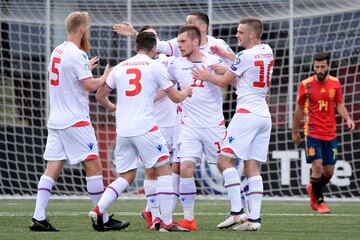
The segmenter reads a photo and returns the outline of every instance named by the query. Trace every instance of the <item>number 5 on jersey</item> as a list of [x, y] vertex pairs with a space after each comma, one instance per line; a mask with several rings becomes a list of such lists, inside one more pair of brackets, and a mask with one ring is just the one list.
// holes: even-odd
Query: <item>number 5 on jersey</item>
[[61, 59], [58, 57], [54, 57], [52, 60], [51, 72], [56, 75], [55, 79], [51, 78], [50, 79], [50, 85], [57, 86], [59, 85], [59, 80], [60, 82], [59, 75], [59, 70], [57, 66], [57, 64], [60, 64], [61, 63]]
[[130, 85], [134, 85], [134, 89], [132, 90], [127, 90], [125, 91], [125, 95], [131, 97], [131, 96], [135, 96], [139, 94], [141, 92], [142, 88], [141, 83], [140, 85], [141, 76], [141, 72], [139, 69], [135, 68], [130, 68], [132, 69], [128, 69], [126, 72], [127, 75], [134, 75], [134, 77], [129, 79], [129, 83]]

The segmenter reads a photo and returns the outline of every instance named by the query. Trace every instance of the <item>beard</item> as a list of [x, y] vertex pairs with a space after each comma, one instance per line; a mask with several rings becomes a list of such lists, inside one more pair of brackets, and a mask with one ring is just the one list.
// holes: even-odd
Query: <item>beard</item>
[[326, 78], [328, 74], [328, 71], [324, 72], [326, 73], [316, 73], [317, 79], [322, 82], [325, 81]]
[[88, 52], [90, 49], [90, 42], [88, 34], [88, 31], [86, 31], [83, 36], [81, 40], [80, 47], [80, 49], [84, 51], [84, 52]]

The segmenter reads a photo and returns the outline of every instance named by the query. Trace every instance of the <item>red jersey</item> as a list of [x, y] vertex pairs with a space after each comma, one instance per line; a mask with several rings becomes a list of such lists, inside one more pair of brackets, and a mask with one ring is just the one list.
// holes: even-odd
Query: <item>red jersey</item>
[[304, 134], [322, 140], [331, 140], [336, 138], [336, 132], [335, 103], [342, 103], [342, 89], [339, 80], [331, 75], [323, 82], [318, 81], [316, 75], [314, 75], [304, 80], [299, 85], [297, 103], [304, 106], [305, 117], [304, 130]]

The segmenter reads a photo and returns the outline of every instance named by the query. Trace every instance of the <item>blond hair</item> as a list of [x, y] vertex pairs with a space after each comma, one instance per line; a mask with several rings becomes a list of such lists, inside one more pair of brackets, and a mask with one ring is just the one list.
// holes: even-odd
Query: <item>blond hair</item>
[[261, 20], [257, 18], [251, 17], [247, 17], [240, 20], [240, 24], [243, 24], [248, 25], [251, 29], [253, 31], [256, 33], [256, 37], [257, 39], [261, 39], [262, 34], [263, 30], [263, 24]]
[[88, 12], [82, 11], [84, 12], [73, 12], [69, 14], [65, 20], [65, 26], [68, 34], [76, 32], [80, 26], [85, 25], [83, 26], [88, 26], [90, 23], [90, 18]]

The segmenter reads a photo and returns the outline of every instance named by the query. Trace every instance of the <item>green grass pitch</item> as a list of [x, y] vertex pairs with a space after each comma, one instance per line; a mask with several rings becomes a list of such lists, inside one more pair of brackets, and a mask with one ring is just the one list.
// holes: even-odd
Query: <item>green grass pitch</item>
[[[352, 202], [332, 202], [328, 204], [333, 213], [326, 215], [320, 215], [312, 211], [307, 202], [264, 201], [262, 209], [262, 229], [257, 232], [239, 232], [228, 230], [217, 230], [216, 225], [222, 220], [229, 209], [228, 201], [212, 200], [197, 200], [195, 213], [199, 229], [198, 231], [187, 233], [163, 233], [146, 230], [145, 223], [139, 213], [145, 204], [145, 200], [118, 200], [109, 208], [109, 213], [115, 213], [115, 219], [129, 220], [131, 224], [128, 228], [122, 231], [110, 232], [94, 232], [87, 216], [91, 206], [89, 200], [51, 200], [48, 207], [47, 216], [52, 224], [61, 230], [57, 233], [36, 233], [28, 231], [36, 200], [0, 200], [0, 240], [11, 239], [21, 240], [28, 239], [63, 239], [68, 240], [77, 239], [96, 240], [125, 239], [129, 240], [142, 239], [219, 239], [223, 240], [234, 239], [265, 239], [269, 240], [294, 239], [316, 240], [343, 239], [360, 239], [360, 203]], [[181, 209], [178, 205], [175, 215], [176, 221], [181, 218]]]

